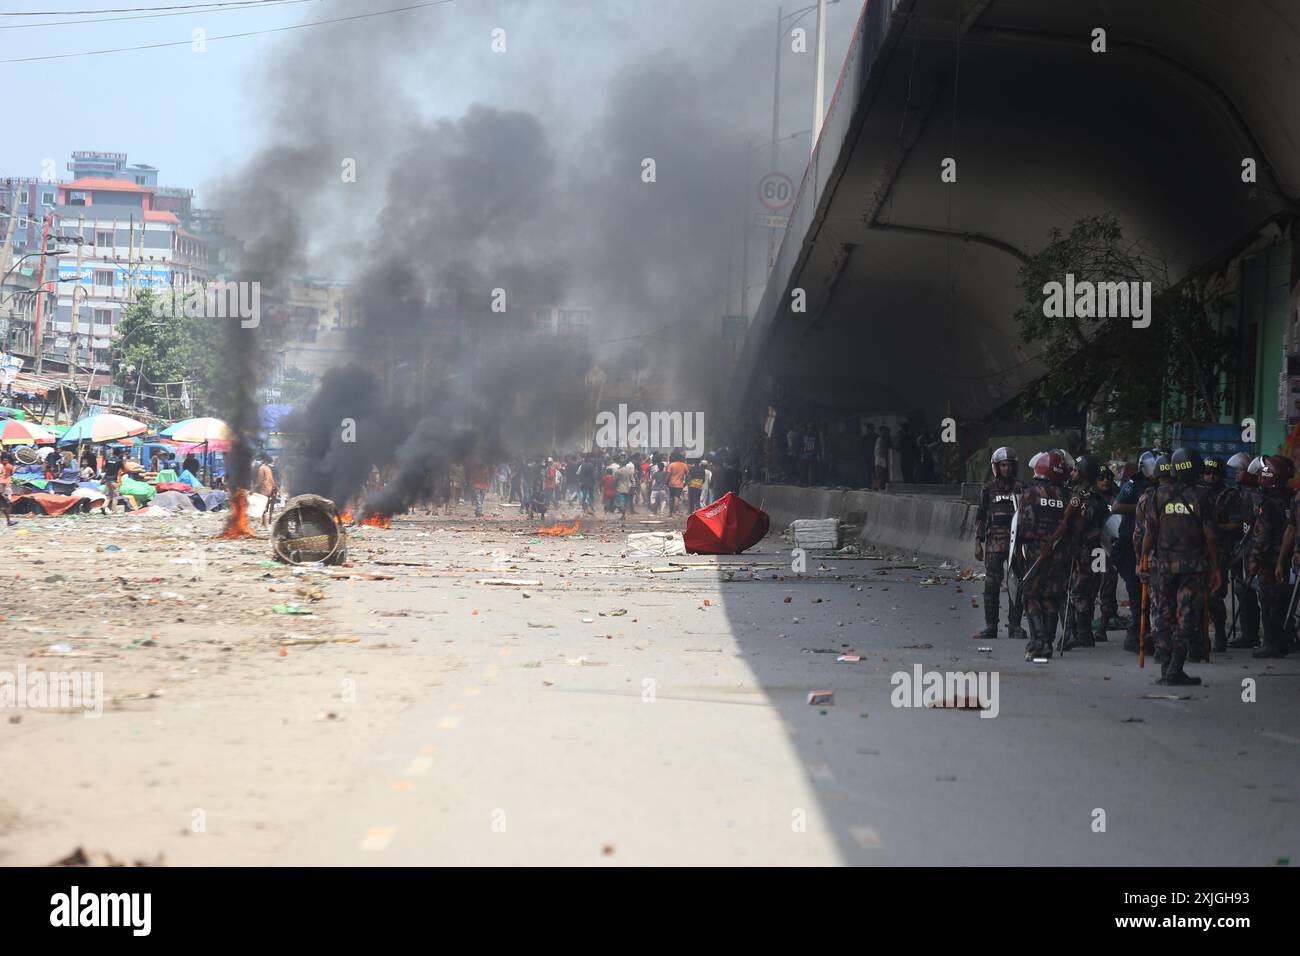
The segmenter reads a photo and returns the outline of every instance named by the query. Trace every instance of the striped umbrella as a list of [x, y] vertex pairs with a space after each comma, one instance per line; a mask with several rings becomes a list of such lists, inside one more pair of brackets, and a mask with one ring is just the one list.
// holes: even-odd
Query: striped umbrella
[[6, 419], [0, 427], [0, 445], [25, 445], [51, 443], [55, 441], [56, 435], [39, 425], [29, 422], [16, 419]]
[[235, 441], [237, 437], [231, 428], [222, 420], [210, 417], [201, 417], [183, 420], [172, 425], [162, 431], [160, 437], [189, 444], [197, 444]]
[[101, 414], [75, 422], [59, 440], [60, 444], [74, 444], [80, 442], [86, 442], [96, 444], [105, 443], [143, 434], [148, 431], [148, 426], [138, 421], [122, 416], [110, 414]]

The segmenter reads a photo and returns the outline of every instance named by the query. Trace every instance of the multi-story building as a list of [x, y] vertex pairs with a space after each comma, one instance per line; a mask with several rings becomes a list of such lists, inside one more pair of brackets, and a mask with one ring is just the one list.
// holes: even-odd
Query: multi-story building
[[[50, 324], [42, 331], [46, 355], [65, 362], [75, 358], [79, 367], [88, 370], [109, 365], [109, 341], [123, 312], [143, 289], [166, 289], [203, 281], [208, 277], [207, 248], [201, 237], [186, 230], [176, 212], [157, 206], [157, 189], [122, 179], [88, 177], [57, 185], [58, 203], [54, 211], [65, 248], [77, 248], [77, 253], [60, 256], [57, 266], [57, 297]], [[79, 248], [71, 245], [80, 236]]]

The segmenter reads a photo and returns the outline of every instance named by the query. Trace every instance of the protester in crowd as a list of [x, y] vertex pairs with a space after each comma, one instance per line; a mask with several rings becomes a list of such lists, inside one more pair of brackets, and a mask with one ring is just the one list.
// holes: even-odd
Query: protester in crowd
[[875, 470], [875, 476], [874, 489], [883, 490], [889, 479], [890, 451], [892, 443], [888, 426], [881, 424], [878, 430], [873, 455]]
[[108, 504], [108, 511], [115, 511], [121, 477], [125, 468], [124, 450], [120, 447], [113, 450], [110, 458], [105, 462], [102, 473], [103, 482]]
[[15, 470], [15, 461], [13, 455], [7, 451], [2, 451], [0, 455], [0, 510], [5, 514], [7, 526], [12, 526], [11, 509], [12, 481]]
[[652, 469], [649, 478], [651, 488], [650, 495], [650, 509], [657, 517], [665, 504], [668, 497], [668, 474], [664, 463], [659, 460]]
[[485, 463], [477, 461], [471, 464], [469, 478], [474, 507], [475, 517], [483, 518], [485, 498], [490, 484], [490, 477], [489, 466]]
[[613, 513], [614, 509], [615, 495], [615, 479], [614, 475], [615, 469], [613, 465], [608, 465], [604, 470], [602, 478], [602, 491], [603, 497], [604, 513]]
[[798, 469], [800, 485], [809, 486], [814, 483], [814, 471], [819, 449], [821, 447], [813, 422], [807, 422], [800, 440]]
[[689, 468], [682, 453], [678, 450], [674, 450], [670, 456], [670, 460], [667, 467], [670, 510], [670, 515], [676, 515], [681, 498], [686, 485], [687, 475]]
[[704, 479], [700, 499], [703, 506], [711, 505], [714, 500], [714, 486], [713, 484], [714, 474], [708, 459], [704, 459], [700, 462], [704, 470]]
[[527, 513], [530, 518], [536, 517], [544, 522], [549, 503], [545, 481], [545, 469], [537, 468], [534, 474], [533, 484], [528, 498]]
[[463, 462], [451, 462], [449, 469], [447, 509], [445, 513], [449, 513], [452, 507], [458, 508], [463, 498], [465, 479], [465, 471]]
[[699, 509], [705, 478], [705, 467], [698, 461], [689, 468], [687, 484], [688, 493], [689, 511], [693, 512]]

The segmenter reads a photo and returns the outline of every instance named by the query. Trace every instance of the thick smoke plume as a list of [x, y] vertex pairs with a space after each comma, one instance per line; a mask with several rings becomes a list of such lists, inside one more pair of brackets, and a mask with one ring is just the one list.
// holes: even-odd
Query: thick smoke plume
[[[257, 81], [259, 101], [270, 105], [265, 146], [219, 192], [228, 227], [242, 240], [246, 267], [281, 280], [308, 272], [353, 282], [363, 320], [355, 341], [367, 366], [332, 371], [292, 426], [306, 441], [291, 488], [346, 500], [354, 496], [374, 465], [388, 471], [383, 511], [397, 511], [429, 492], [430, 476], [454, 456], [539, 452], [574, 438], [585, 423], [580, 409], [547, 407], [556, 384], [580, 381], [594, 363], [611, 370], [611, 383], [636, 379], [688, 408], [701, 408], [713, 386], [717, 316], [736, 309], [731, 263], [741, 226], [751, 213], [752, 144], [765, 142], [770, 106], [772, 6], [751, 0], [614, 3], [581, 9], [562, 3], [486, 0], [358, 21], [343, 29], [321, 28], [287, 42]], [[529, 338], [533, 312], [553, 305], [591, 310], [590, 354]], [[245, 400], [256, 386], [258, 348], [245, 342], [237, 378]], [[342, 420], [356, 422], [356, 442], [341, 441]], [[507, 52], [491, 49], [496, 28], [506, 30]], [[654, 182], [644, 181], [646, 159], [654, 161]], [[242, 419], [247, 400], [229, 406]]]

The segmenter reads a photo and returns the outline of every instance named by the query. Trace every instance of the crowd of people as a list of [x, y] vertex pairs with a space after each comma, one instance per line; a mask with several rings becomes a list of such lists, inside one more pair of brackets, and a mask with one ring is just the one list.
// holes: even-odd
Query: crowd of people
[[522, 457], [492, 465], [475, 461], [451, 463], [440, 499], [446, 514], [467, 499], [473, 503], [475, 516], [482, 516], [486, 495], [492, 491], [506, 504], [517, 504], [529, 518], [544, 520], [548, 511], [567, 509], [594, 516], [599, 513], [626, 517], [640, 510], [653, 515], [678, 516], [712, 503], [729, 491], [738, 491], [741, 479], [740, 461], [728, 449], [690, 460], [679, 448], [667, 453], [599, 449], [591, 452]]
[[795, 421], [762, 443], [761, 459], [752, 466], [754, 473], [769, 481], [795, 483], [805, 486], [841, 485], [882, 490], [889, 483], [931, 483], [956, 480], [951, 453], [931, 430], [923, 428], [915, 431], [907, 420], [895, 425], [859, 417], [851, 417], [831, 422]]
[[[1059, 650], [1090, 647], [1124, 624], [1118, 619], [1117, 584], [1123, 579], [1132, 611], [1123, 648], [1142, 655], [1151, 647], [1161, 667], [1160, 683], [1180, 685], [1201, 683], [1185, 672], [1183, 663], [1205, 661], [1229, 648], [1254, 649], [1255, 658], [1283, 657], [1292, 647], [1300, 555], [1294, 547], [1300, 528], [1300, 499], [1290, 486], [1296, 470], [1290, 457], [1237, 454], [1227, 460], [1189, 448], [1144, 451], [1129, 476], [1129, 465], [1084, 454], [1075, 459], [1062, 448], [1039, 453], [1030, 460], [1031, 481], [1019, 481], [1016, 450], [1005, 446], [994, 451], [977, 513], [975, 557], [985, 563], [984, 629], [974, 636], [986, 640], [997, 637], [1002, 582], [1006, 580], [1009, 597], [1008, 636], [1026, 640], [1026, 661], [1049, 658], [1060, 625]], [[1099, 600], [1101, 616], [1094, 627], [1093, 611]], [[1234, 611], [1228, 614], [1229, 588]]]

